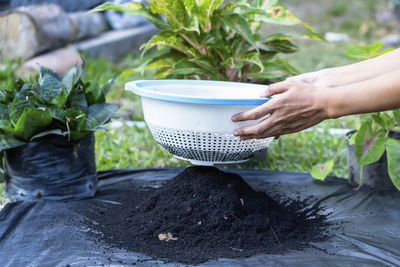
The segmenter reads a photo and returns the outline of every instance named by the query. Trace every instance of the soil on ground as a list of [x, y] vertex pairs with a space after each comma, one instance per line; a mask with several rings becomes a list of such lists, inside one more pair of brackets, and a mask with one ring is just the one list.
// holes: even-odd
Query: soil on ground
[[[137, 196], [131, 191], [126, 194], [121, 194], [119, 201], [122, 205], [114, 205], [110, 208], [94, 214], [93, 219], [97, 222], [90, 225], [97, 238], [111, 245], [131, 251], [145, 254], [154, 258], [185, 263], [196, 264], [212, 259], [246, 257], [262, 253], [281, 254], [291, 250], [302, 250], [312, 242], [324, 241], [328, 237], [325, 231], [327, 225], [326, 216], [319, 213], [320, 207], [308, 207], [307, 201], [291, 200], [284, 200], [276, 201], [263, 192], [254, 191], [238, 174], [224, 172], [212, 167], [189, 167], [158, 189], [149, 190], [146, 194], [138, 190]], [[142, 200], [138, 200], [138, 196], [142, 196]]]

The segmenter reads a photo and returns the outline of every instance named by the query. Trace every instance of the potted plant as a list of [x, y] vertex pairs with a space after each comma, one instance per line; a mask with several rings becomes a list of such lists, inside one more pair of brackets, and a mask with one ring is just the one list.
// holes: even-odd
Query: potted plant
[[5, 191], [11, 200], [23, 200], [34, 201], [40, 199], [58, 199], [86, 197], [94, 195], [96, 188], [96, 170], [94, 154], [94, 137], [93, 133], [98, 127], [107, 122], [118, 109], [118, 105], [105, 103], [105, 97], [112, 87], [113, 79], [101, 87], [95, 83], [84, 82], [82, 78], [83, 67], [74, 66], [62, 79], [56, 72], [41, 66], [39, 77], [25, 81], [20, 79], [14, 82], [0, 85], [0, 148], [3, 157], [4, 175], [6, 182], [6, 187]]
[[[349, 179], [350, 184], [355, 185], [359, 187], [363, 184], [373, 188], [396, 188], [400, 191], [400, 132], [398, 132], [400, 125], [400, 110], [393, 110], [393, 111], [364, 114], [360, 116], [360, 126], [358, 129], [348, 132], [345, 137], [348, 147], [348, 157]], [[350, 44], [345, 52], [348, 56], [359, 60], [363, 60], [380, 55], [393, 49], [381, 50], [383, 43], [377, 43], [366, 46], [361, 46]], [[317, 179], [322, 180], [328, 175], [334, 166], [335, 158], [326, 162], [315, 165], [311, 172], [312, 176]]]
[[[298, 74], [297, 70], [284, 60], [277, 56], [282, 53], [292, 53], [297, 51], [297, 47], [291, 40], [298, 39], [323, 39], [309, 24], [303, 23], [286, 8], [278, 4], [278, 0], [270, 1], [261, 0], [229, 1], [220, 0], [212, 1], [180, 0], [173, 1], [163, 0], [148, 0], [148, 5], [132, 2], [119, 5], [114, 3], [108, 2], [97, 7], [91, 11], [113, 10], [141, 15], [162, 30], [146, 43], [142, 45], [143, 54], [153, 50], [143, 61], [141, 65], [125, 72], [124, 74], [129, 74], [133, 72], [149, 72], [147, 76], [160, 78], [223, 80], [235, 82], [268, 83], [282, 79], [289, 75]], [[261, 39], [260, 30], [262, 25], [267, 23], [290, 26], [299, 24], [305, 26], [307, 33], [303, 35], [299, 34], [276, 33]]]

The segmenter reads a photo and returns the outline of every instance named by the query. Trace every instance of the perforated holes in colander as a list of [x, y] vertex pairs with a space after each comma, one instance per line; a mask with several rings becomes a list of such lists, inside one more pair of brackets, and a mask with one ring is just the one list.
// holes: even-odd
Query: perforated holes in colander
[[266, 149], [274, 138], [247, 140], [243, 141], [229, 133], [198, 132], [162, 127], [148, 124], [149, 128], [157, 142], [173, 154], [179, 157], [192, 160], [214, 162], [230, 162], [246, 160], [248, 159], [261, 150]]

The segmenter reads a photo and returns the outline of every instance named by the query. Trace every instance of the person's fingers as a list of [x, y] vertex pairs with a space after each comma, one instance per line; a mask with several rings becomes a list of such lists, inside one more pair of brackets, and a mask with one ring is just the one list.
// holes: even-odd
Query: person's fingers
[[286, 92], [289, 88], [291, 84], [291, 82], [287, 81], [283, 81], [273, 84], [269, 85], [265, 91], [260, 94], [260, 97], [269, 97], [276, 94], [280, 94]]
[[236, 136], [240, 136], [241, 138], [250, 139], [252, 139], [248, 137], [260, 136], [262, 135], [264, 131], [270, 127], [271, 123], [268, 118], [256, 124], [251, 125], [242, 127], [234, 130], [233, 134]]
[[261, 118], [272, 112], [273, 108], [273, 100], [270, 100], [262, 105], [258, 106], [255, 108], [233, 115], [230, 119], [234, 122], [236, 122], [248, 120], [256, 120]]

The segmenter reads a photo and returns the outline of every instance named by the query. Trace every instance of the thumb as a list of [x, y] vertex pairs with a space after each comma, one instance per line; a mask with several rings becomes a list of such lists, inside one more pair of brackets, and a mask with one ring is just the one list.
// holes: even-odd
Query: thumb
[[268, 87], [265, 91], [260, 94], [261, 97], [269, 97], [276, 94], [280, 94], [286, 92], [289, 88], [290, 82], [286, 81], [282, 81], [268, 86]]

